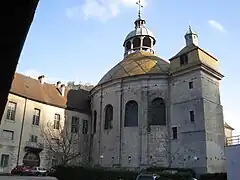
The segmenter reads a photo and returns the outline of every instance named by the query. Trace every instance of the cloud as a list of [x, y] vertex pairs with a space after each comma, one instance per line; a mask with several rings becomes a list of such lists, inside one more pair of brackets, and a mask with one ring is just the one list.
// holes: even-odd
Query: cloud
[[[84, 0], [84, 3], [80, 6], [76, 6], [69, 8], [66, 9], [66, 16], [69, 18], [74, 19], [83, 17], [86, 21], [90, 18], [94, 18], [98, 19], [103, 22], [104, 22], [120, 14], [120, 10], [123, 8], [131, 8], [135, 7], [137, 8], [136, 4], [137, 0]], [[141, 4], [142, 3], [145, 7], [147, 4], [146, 0], [142, 0]]]
[[226, 31], [223, 25], [218, 22], [213, 20], [209, 20], [208, 23], [212, 28], [214, 28], [223, 33], [227, 32]]

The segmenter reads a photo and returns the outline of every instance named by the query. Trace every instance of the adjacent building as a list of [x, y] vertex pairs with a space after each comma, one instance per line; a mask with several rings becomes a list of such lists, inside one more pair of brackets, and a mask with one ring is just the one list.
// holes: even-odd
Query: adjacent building
[[[69, 132], [73, 134], [77, 134], [79, 148], [77, 149], [82, 155], [78, 157], [79, 162], [88, 161], [87, 151], [89, 146], [88, 143], [89, 141], [88, 136], [90, 117], [90, 109], [89, 105], [88, 92], [83, 90], [69, 90], [59, 82], [55, 85], [49, 84], [44, 82], [44, 76], [40, 76], [37, 80], [17, 73], [16, 72], [8, 98], [8, 103], [7, 103], [0, 127], [0, 155], [1, 159], [0, 170], [2, 172], [8, 172], [17, 165], [25, 164], [30, 166], [39, 165], [44, 167], [48, 167], [55, 163], [57, 158], [48, 150], [46, 140], [44, 136], [43, 127], [48, 128], [49, 132], [59, 130], [61, 126], [67, 126], [65, 122], [69, 122]], [[51, 133], [50, 139], [53, 138]]]
[[232, 144], [232, 140], [234, 128], [229, 125], [229, 124], [225, 122], [224, 124], [224, 128], [226, 141], [226, 145], [231, 145]]

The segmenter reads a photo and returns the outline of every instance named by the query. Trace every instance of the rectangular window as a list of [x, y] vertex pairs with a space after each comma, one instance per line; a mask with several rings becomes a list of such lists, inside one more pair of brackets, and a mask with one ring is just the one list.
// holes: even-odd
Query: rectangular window
[[180, 56], [180, 66], [182, 66], [188, 64], [188, 58], [187, 54], [184, 54]]
[[3, 130], [3, 138], [7, 140], [13, 140], [14, 138], [14, 131], [7, 130]]
[[52, 161], [52, 167], [54, 167], [58, 165], [58, 160], [55, 158], [53, 158]]
[[177, 139], [178, 137], [177, 138], [178, 134], [177, 131], [177, 127], [172, 127], [172, 135], [173, 139]]
[[16, 109], [17, 103], [11, 102], [9, 100], [7, 107], [7, 115], [6, 119], [14, 121], [15, 119]]
[[3, 167], [8, 167], [9, 157], [9, 155], [7, 154], [2, 154], [1, 157], [1, 162], [0, 166]]
[[31, 135], [30, 139], [30, 143], [31, 142], [37, 143], [38, 138], [39, 137], [35, 135]]
[[35, 108], [34, 111], [33, 119], [32, 124], [35, 125], [39, 126], [40, 120], [40, 111], [41, 113], [40, 109]]
[[193, 82], [191, 82], [193, 81], [189, 82], [189, 89], [192, 89], [193, 87]]
[[59, 114], [55, 114], [54, 119], [54, 129], [55, 129], [59, 130], [60, 126], [60, 115]]
[[74, 133], [78, 133], [79, 131], [79, 117], [72, 116], [71, 127], [71, 132]]
[[87, 134], [88, 132], [88, 121], [87, 120], [83, 120], [83, 125], [82, 134]]
[[195, 121], [195, 116], [194, 111], [190, 111], [190, 121], [193, 122]]

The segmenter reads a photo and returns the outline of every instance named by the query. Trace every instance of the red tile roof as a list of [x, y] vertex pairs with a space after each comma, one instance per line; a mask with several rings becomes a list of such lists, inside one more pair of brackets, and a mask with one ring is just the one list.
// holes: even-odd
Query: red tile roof
[[32, 100], [51, 105], [81, 112], [89, 114], [91, 110], [90, 109], [90, 105], [89, 92], [85, 90], [74, 90], [66, 88], [64, 96], [62, 96], [59, 90], [56, 86], [52, 84], [46, 83], [41, 84], [39, 80], [17, 73], [15, 73], [14, 79], [11, 86], [10, 93], [24, 97]]

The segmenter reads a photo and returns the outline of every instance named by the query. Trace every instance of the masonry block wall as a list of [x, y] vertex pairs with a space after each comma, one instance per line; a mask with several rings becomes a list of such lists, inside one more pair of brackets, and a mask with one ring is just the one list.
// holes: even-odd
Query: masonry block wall
[[[172, 140], [171, 145], [172, 167], [183, 167], [187, 168], [190, 167], [201, 173], [207, 171], [206, 151], [205, 130], [204, 111], [202, 94], [201, 85], [201, 77], [200, 71], [195, 71], [180, 75], [172, 78], [170, 83], [171, 101], [171, 127], [178, 127], [178, 134], [179, 138]], [[194, 119], [191, 120], [190, 113], [192, 111], [194, 115]], [[192, 88], [189, 87], [189, 83], [192, 83]]]
[[[98, 164], [109, 167], [116, 166], [135, 168], [148, 166], [150, 164], [162, 166], [166, 166], [168, 163], [168, 146], [169, 138], [168, 125], [160, 126], [148, 126], [148, 118], [147, 114], [148, 106], [148, 102], [158, 97], [163, 98], [167, 106], [168, 98], [168, 82], [166, 77], [143, 77], [139, 79], [133, 78], [117, 81], [111, 84], [100, 86], [92, 95], [92, 103], [93, 111], [97, 110], [97, 130], [93, 137], [92, 160], [93, 164]], [[138, 126], [134, 127], [124, 127], [125, 105], [129, 100], [135, 100], [138, 104]], [[105, 114], [104, 108], [109, 104], [113, 105], [113, 128], [108, 130], [103, 129]], [[168, 122], [168, 115], [165, 120]]]

